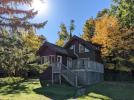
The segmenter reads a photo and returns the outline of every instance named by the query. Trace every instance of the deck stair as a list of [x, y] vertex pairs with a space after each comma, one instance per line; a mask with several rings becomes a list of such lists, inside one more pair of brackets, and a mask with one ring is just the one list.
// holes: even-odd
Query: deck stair
[[61, 76], [69, 83], [73, 86], [77, 87], [78, 85], [78, 81], [77, 74], [73, 72], [73, 71], [68, 68], [66, 68], [68, 67], [63, 64], [61, 64]]

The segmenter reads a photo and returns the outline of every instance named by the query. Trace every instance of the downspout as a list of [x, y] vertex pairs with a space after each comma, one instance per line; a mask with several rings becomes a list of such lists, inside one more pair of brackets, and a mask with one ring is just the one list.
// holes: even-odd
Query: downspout
[[[75, 75], [76, 73], [75, 80], [76, 84], [75, 85], [77, 88], [78, 84], [78, 76], [76, 72]], [[75, 54], [79, 62], [79, 57], [77, 53], [75, 51], [75, 44], [74, 47], [74, 56]], [[77, 63], [78, 65], [78, 62]]]
[[77, 53], [75, 51], [75, 44], [74, 47], [74, 56], [75, 54], [78, 59], [79, 59], [79, 57]]

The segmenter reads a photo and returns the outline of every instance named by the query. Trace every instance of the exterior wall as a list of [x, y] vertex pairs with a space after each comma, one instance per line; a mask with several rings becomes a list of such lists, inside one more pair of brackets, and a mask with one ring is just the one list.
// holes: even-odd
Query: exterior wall
[[[79, 41], [74, 39], [74, 41], [73, 39], [70, 45], [67, 45], [69, 46], [65, 48], [69, 49], [72, 45], [75, 45], [75, 53], [80, 57], [78, 58], [90, 58], [90, 60], [95, 61], [101, 63], [102, 63], [102, 60], [100, 55], [100, 51], [96, 50], [94, 50], [91, 48], [84, 46], [89, 50], [91, 50], [89, 52], [81, 53], [79, 51], [79, 44], [82, 44], [83, 46], [85, 45], [79, 42]], [[74, 50], [72, 50], [73, 51], [74, 53]]]
[[67, 67], [67, 56], [63, 55], [62, 56], [62, 64], [66, 65]]
[[103, 80], [103, 73], [95, 72], [83, 70], [79, 71], [75, 71], [73, 72], [77, 73], [78, 77], [78, 83], [81, 85], [88, 85], [100, 82], [104, 81]]
[[42, 49], [39, 53], [40, 56], [47, 56], [52, 55], [56, 55], [56, 53], [49, 48], [47, 47], [46, 47], [42, 48]]

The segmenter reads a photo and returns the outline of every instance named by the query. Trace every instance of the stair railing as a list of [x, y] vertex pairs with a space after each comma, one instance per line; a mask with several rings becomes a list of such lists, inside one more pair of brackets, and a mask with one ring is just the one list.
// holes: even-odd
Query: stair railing
[[61, 74], [68, 82], [69, 80], [69, 83], [77, 87], [77, 83], [78, 85], [77, 81], [78, 82], [77, 74], [73, 72], [73, 71], [63, 64], [61, 64]]

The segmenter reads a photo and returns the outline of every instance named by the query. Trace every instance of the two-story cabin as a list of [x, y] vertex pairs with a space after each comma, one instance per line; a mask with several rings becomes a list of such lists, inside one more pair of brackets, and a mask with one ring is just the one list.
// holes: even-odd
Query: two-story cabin
[[61, 82], [62, 77], [73, 86], [83, 85], [87, 85], [103, 81], [103, 77], [104, 69], [101, 58], [100, 53], [100, 46], [96, 44], [92, 44], [91, 42], [88, 42], [76, 36], [73, 36], [65, 45], [64, 47], [60, 47], [54, 44], [47, 42], [46, 42], [42, 45], [38, 51], [38, 55], [40, 56], [40, 62], [41, 64], [45, 64], [45, 63], [49, 65], [48, 69], [42, 74], [41, 79], [47, 79], [52, 80], [52, 84], [53, 83], [58, 81], [60, 84]]

